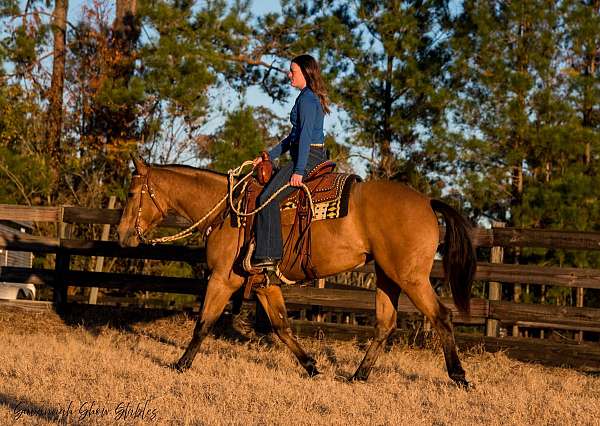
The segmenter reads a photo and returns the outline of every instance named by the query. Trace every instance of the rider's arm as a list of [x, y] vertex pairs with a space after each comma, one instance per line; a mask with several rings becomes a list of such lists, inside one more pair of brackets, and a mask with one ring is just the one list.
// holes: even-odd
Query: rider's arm
[[269, 156], [272, 161], [277, 158], [285, 152], [289, 151], [291, 143], [294, 139], [296, 134], [296, 127], [294, 126], [291, 131], [289, 135], [278, 144], [269, 151]]
[[304, 174], [308, 159], [310, 148], [312, 134], [317, 118], [320, 105], [314, 96], [304, 96], [299, 104], [299, 116], [298, 131], [299, 135], [298, 140], [298, 154], [297, 161], [294, 167], [294, 173], [302, 175]]

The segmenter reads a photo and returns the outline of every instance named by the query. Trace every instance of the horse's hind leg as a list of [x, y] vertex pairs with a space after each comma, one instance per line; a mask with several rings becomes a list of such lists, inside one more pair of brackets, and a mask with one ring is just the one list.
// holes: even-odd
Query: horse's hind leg
[[290, 349], [295, 355], [300, 363], [311, 377], [320, 373], [317, 369], [315, 360], [305, 352], [296, 339], [292, 334], [282, 293], [280, 287], [275, 285], [257, 289], [256, 294], [258, 298], [269, 318], [275, 332], [278, 336]]
[[379, 266], [376, 265], [377, 286], [376, 299], [376, 322], [375, 335], [360, 365], [354, 375], [352, 380], [366, 380], [371, 370], [388, 338], [396, 328], [397, 312], [397, 305], [400, 292], [399, 286], [388, 278], [384, 273]]
[[201, 315], [197, 322], [193, 333], [193, 337], [183, 355], [174, 367], [179, 371], [183, 371], [190, 368], [202, 342], [222, 313], [232, 294], [240, 286], [233, 286], [228, 282], [213, 274], [210, 279], [208, 284]]
[[451, 379], [461, 386], [468, 387], [468, 383], [457, 352], [451, 319], [451, 312], [442, 304], [434, 291], [428, 277], [421, 280], [407, 285], [403, 289], [407, 295], [418, 309], [428, 318], [436, 330], [442, 343], [448, 374]]

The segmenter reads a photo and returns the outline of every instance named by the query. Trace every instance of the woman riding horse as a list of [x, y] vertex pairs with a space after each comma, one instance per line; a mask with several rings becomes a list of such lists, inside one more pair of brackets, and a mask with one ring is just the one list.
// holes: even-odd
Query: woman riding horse
[[[293, 127], [289, 135], [269, 152], [270, 159], [275, 159], [289, 150], [293, 161], [284, 165], [265, 187], [258, 200], [260, 206], [271, 196], [289, 181], [291, 186], [285, 189], [262, 210], [257, 214], [255, 231], [256, 237], [256, 248], [252, 265], [257, 268], [273, 269], [278, 261], [282, 258], [283, 248], [279, 203], [302, 185], [302, 180], [318, 165], [328, 159], [324, 144], [323, 123], [325, 114], [329, 113], [329, 101], [317, 61], [311, 55], [299, 55], [292, 60], [288, 75], [291, 86], [301, 90], [291, 111], [290, 118]], [[253, 162], [256, 167], [263, 159], [258, 156]]]
[[[402, 290], [435, 328], [441, 341], [449, 377], [460, 386], [468, 386], [455, 343], [450, 310], [442, 304], [430, 283], [430, 275], [440, 239], [437, 212], [445, 221], [443, 260], [445, 282], [451, 287], [455, 306], [461, 311], [469, 312], [471, 287], [476, 268], [476, 253], [470, 237], [471, 225], [455, 209], [441, 201], [430, 198], [400, 183], [382, 180], [373, 180], [352, 185], [349, 196], [348, 215], [338, 219], [317, 221], [311, 226], [312, 260], [320, 278], [352, 270], [373, 260], [376, 277], [375, 312], [375, 334], [360, 365], [352, 377], [357, 380], [366, 380], [388, 338], [396, 328], [398, 300]], [[118, 229], [119, 241], [122, 246], [135, 246], [146, 239], [144, 235], [159, 224], [170, 210], [202, 226], [201, 231], [206, 237], [206, 264], [210, 272], [201, 313], [188, 346], [174, 367], [181, 372], [190, 368], [202, 343], [221, 314], [233, 294], [246, 282], [247, 274], [239, 268], [239, 255], [246, 242], [232, 222], [219, 220], [219, 226], [210, 226], [223, 212], [230, 186], [228, 177], [212, 171], [181, 166], [149, 166], [134, 157], [135, 172], [132, 178], [129, 194]], [[291, 151], [293, 162], [285, 166], [267, 187], [259, 201], [263, 202], [289, 180], [291, 185], [298, 186], [312, 168], [326, 159], [323, 143], [323, 114], [328, 112], [327, 99], [316, 61], [305, 54], [292, 60], [290, 78], [293, 86], [302, 90], [291, 113], [293, 129], [290, 135], [270, 151], [273, 158], [285, 151]], [[292, 333], [281, 288], [275, 284], [254, 289], [256, 295], [268, 316], [275, 332], [294, 354], [310, 376], [318, 374], [315, 360], [301, 346]], [[282, 230], [279, 223], [279, 200], [286, 195], [284, 190], [257, 218], [258, 243], [256, 255], [263, 262], [280, 258], [282, 254]], [[282, 271], [289, 280], [307, 280], [307, 275], [299, 265]], [[284, 225], [283, 238], [289, 236], [292, 226]]]

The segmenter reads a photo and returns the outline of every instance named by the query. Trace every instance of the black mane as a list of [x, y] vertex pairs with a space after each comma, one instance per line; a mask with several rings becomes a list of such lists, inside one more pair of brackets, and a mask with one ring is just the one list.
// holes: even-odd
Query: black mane
[[190, 171], [199, 172], [206, 172], [226, 177], [229, 175], [226, 173], [220, 172], [206, 168], [196, 167], [187, 165], [179, 164], [152, 164], [151, 167], [156, 168], [170, 168], [185, 169]]

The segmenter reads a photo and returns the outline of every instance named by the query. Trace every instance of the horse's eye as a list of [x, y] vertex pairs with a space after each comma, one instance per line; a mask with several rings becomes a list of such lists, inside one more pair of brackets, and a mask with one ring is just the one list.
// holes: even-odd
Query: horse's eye
[[135, 194], [136, 193], [130, 192], [128, 193], [128, 197], [133, 197]]

